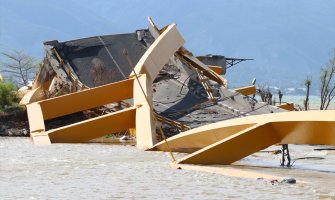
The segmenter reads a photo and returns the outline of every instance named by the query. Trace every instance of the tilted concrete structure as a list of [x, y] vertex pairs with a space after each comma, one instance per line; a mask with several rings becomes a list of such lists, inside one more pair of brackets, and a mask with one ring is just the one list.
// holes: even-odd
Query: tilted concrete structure
[[[290, 110], [290, 106], [282, 106], [283, 109], [260, 102], [246, 95], [254, 94], [256, 90], [255, 86], [249, 86], [229, 91], [227, 80], [220, 75], [220, 68], [216, 66], [207, 66], [182, 47], [184, 40], [173, 23], [160, 30], [149, 18], [149, 28], [132, 34], [113, 36], [101, 36], [61, 43], [53, 41], [47, 42], [52, 48], [46, 48], [47, 59], [36, 80], [33, 88], [23, 101], [27, 108], [31, 135], [35, 143], [74, 142], [83, 142], [112, 133], [128, 130], [136, 134], [137, 147], [154, 150], [184, 152], [192, 153], [179, 161], [179, 163], [198, 164], [229, 164], [273, 144], [335, 144], [334, 111], [288, 112], [284, 109]], [[117, 102], [120, 108], [106, 114], [60, 127], [47, 130], [45, 125], [46, 121], [70, 114], [111, 104]], [[44, 96], [54, 87], [56, 80], [64, 84], [69, 94], [51, 98]], [[165, 136], [157, 134], [157, 129], [164, 130]], [[169, 137], [166, 141], [162, 141], [165, 137]]]
[[[174, 24], [168, 27], [155, 41], [136, 65], [134, 71], [138, 73], [141, 77], [139, 77], [140, 83], [134, 82], [132, 78], [122, 81], [70, 94], [33, 103], [27, 105], [27, 109], [31, 136], [39, 143], [62, 142], [84, 142], [111, 133], [136, 127], [137, 147], [146, 148], [150, 147], [156, 143], [155, 130], [154, 124], [148, 103], [144, 97], [144, 95], [152, 99], [152, 90], [151, 86], [153, 81], [152, 77], [156, 77], [159, 71], [174, 53], [180, 48], [184, 41], [176, 29]], [[126, 99], [134, 99], [134, 107], [108, 114], [103, 116], [56, 129], [45, 131], [44, 121], [69, 114], [93, 108], [115, 102], [124, 100]], [[146, 94], [141, 91], [138, 84], [144, 86]], [[114, 95], [105, 95], [113, 92]]]

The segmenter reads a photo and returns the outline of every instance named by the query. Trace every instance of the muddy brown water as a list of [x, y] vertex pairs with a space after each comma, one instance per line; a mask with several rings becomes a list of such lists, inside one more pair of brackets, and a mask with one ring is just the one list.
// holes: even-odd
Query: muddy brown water
[[[297, 184], [272, 184], [268, 181], [225, 176], [218, 174], [198, 171], [180, 170], [169, 167], [170, 159], [169, 154], [161, 152], [146, 152], [131, 146], [103, 144], [68, 144], [34, 145], [29, 138], [15, 138], [1, 137], [0, 142], [0, 199], [271, 199], [335, 199], [335, 151], [313, 151], [314, 146], [291, 146], [291, 151], [296, 157], [303, 156], [318, 156], [326, 158], [322, 160], [297, 160], [293, 169], [278, 168], [278, 155], [261, 152], [248, 157], [234, 164], [236, 168], [248, 169], [280, 176], [290, 176], [297, 179]], [[270, 148], [276, 149], [280, 148], [275, 146]], [[177, 157], [183, 156], [180, 153]]]

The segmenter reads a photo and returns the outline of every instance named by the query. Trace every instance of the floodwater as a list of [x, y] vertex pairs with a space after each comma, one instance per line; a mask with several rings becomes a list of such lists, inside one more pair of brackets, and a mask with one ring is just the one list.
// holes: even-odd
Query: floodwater
[[[29, 138], [0, 138], [0, 199], [130, 199], [271, 199], [335, 199], [335, 151], [311, 151], [316, 146], [294, 146], [291, 154], [299, 154], [299, 148], [303, 148], [301, 155], [327, 158], [322, 160], [296, 160], [294, 169], [285, 169], [278, 167], [279, 163], [275, 155], [265, 152], [261, 152], [243, 159], [235, 165], [248, 165], [237, 168], [246, 168], [261, 172], [266, 172], [274, 175], [294, 177], [298, 180], [296, 184], [272, 184], [268, 181], [225, 176], [218, 174], [198, 171], [180, 170], [169, 167], [170, 158], [169, 154], [161, 152], [146, 152], [131, 146], [100, 144], [68, 144], [34, 145]], [[248, 167], [256, 164], [260, 165], [257, 167]], [[280, 147], [271, 147], [275, 149]]]
[[[298, 104], [303, 107], [304, 105], [305, 96], [293, 95], [284, 95], [282, 100], [284, 101], [282, 102], [292, 102]], [[309, 97], [309, 108], [312, 110], [319, 110], [320, 106], [320, 96], [313, 96], [313, 95]], [[335, 108], [335, 101], [332, 101], [329, 106], [328, 109], [330, 110], [334, 110]], [[276, 99], [277, 103], [279, 100], [278, 101], [278, 96], [274, 95]]]

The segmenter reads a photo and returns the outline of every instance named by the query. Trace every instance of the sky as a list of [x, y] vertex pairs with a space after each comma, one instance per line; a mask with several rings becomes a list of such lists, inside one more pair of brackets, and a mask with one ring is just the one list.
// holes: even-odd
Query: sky
[[160, 28], [171, 23], [175, 23], [186, 41], [185, 47], [196, 55], [213, 54], [223, 55], [227, 57], [248, 58], [255, 59], [238, 65], [228, 70], [226, 76], [231, 85], [240, 86], [249, 84], [253, 78], [257, 78], [257, 83], [261, 85], [277, 86], [281, 88], [294, 87], [303, 87], [304, 79], [308, 76], [313, 76], [313, 91], [317, 91], [320, 67], [326, 63], [329, 57], [328, 53], [335, 45], [335, 0], [255, 0], [251, 1], [241, 0], [195, 0], [191, 1], [181, 0], [125, 0], [121, 1], [109, 0], [0, 0], [0, 52], [8, 52], [15, 50], [21, 50], [39, 59], [43, 59], [43, 41], [56, 40], [63, 41], [92, 36], [133, 32], [147, 27], [147, 17], [151, 16]]

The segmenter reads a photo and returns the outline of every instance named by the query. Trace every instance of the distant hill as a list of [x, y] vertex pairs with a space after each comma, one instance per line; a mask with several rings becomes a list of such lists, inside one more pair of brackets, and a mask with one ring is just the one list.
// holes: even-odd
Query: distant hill
[[114, 1], [104, 0], [98, 1], [80, 0], [61, 0], [55, 1], [35, 0], [31, 1], [21, 0], [2, 0], [0, 6], [0, 51], [9, 51], [13, 49], [22, 50], [40, 59], [43, 57], [42, 41], [57, 39], [61, 41], [97, 35], [131, 32], [147, 26], [146, 17], [151, 15], [159, 26], [163, 26], [170, 23], [175, 22], [186, 40], [186, 45], [195, 55], [214, 54], [220, 54], [232, 57], [251, 58], [256, 59], [238, 65], [227, 72], [227, 77], [232, 87], [249, 84], [255, 76], [259, 84], [274, 86], [283, 88], [294, 87], [303, 87], [303, 80], [308, 75], [313, 75], [313, 92], [318, 89], [319, 68], [328, 60], [328, 53], [331, 48], [335, 48], [335, 0], [314, 1], [310, 0], [292, 0], [270, 1], [264, 0], [244, 1], [240, 0], [228, 1], [213, 0], [203, 1], [198, 0], [192, 1], [156, 1], [152, 0], [142, 1], [136, 0]]

